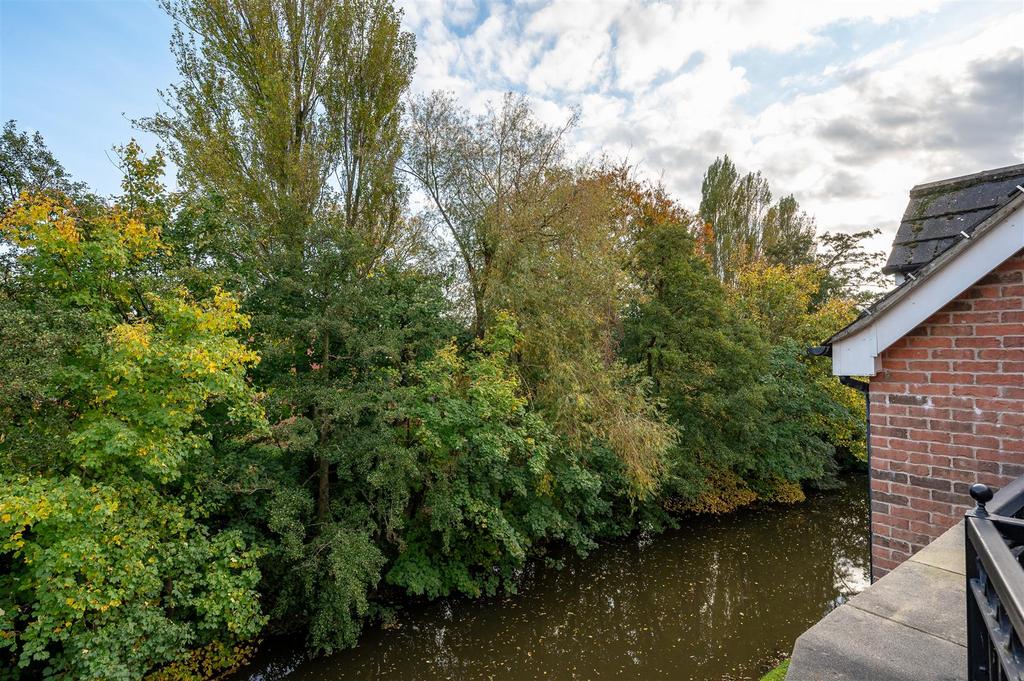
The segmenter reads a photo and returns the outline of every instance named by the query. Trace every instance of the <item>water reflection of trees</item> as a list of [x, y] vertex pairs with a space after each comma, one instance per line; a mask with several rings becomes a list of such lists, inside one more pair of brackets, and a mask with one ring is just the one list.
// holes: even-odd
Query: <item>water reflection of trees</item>
[[400, 631], [369, 633], [355, 650], [303, 665], [293, 678], [351, 679], [488, 678], [691, 678], [696, 679], [749, 678], [766, 655], [790, 647], [798, 634], [863, 586], [867, 569], [867, 501], [862, 485], [788, 509], [743, 513], [720, 519], [697, 519], [651, 542], [620, 542], [601, 548], [585, 560], [571, 560], [563, 571], [537, 569], [520, 595], [490, 603], [457, 602], [425, 608], [409, 616]]

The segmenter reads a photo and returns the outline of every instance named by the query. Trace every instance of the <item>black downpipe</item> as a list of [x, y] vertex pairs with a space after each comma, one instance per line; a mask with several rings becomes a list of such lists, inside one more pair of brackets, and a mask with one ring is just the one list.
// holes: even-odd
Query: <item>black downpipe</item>
[[844, 385], [862, 392], [865, 398], [866, 416], [866, 447], [868, 474], [868, 490], [869, 512], [868, 535], [869, 565], [869, 583], [873, 584], [874, 580], [873, 563], [873, 491], [871, 485], [872, 475], [871, 420], [870, 383], [858, 380], [848, 376], [840, 376], [840, 382]]
[[864, 394], [866, 406], [866, 450], [868, 473], [868, 490], [869, 510], [868, 537], [869, 563], [869, 584], [873, 584], [874, 580], [873, 563], [873, 516], [874, 512], [873, 503], [873, 491], [871, 483], [873, 473], [872, 464], [871, 421], [871, 412], [870, 383], [865, 383]]

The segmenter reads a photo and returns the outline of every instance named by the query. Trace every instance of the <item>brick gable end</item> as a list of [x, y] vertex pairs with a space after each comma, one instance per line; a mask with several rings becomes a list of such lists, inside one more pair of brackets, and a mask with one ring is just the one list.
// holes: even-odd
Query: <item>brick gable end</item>
[[972, 503], [967, 488], [976, 481], [998, 488], [1024, 473], [1024, 253], [1023, 249], [879, 355], [882, 369], [870, 382], [871, 418], [872, 553], [875, 577], [881, 577], [959, 521]]

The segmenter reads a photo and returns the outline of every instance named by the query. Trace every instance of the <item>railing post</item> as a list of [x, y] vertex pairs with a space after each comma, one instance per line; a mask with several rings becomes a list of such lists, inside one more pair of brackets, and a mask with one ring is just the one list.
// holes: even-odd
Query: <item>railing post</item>
[[973, 514], [976, 517], [986, 517], [989, 515], [985, 505], [992, 500], [994, 496], [993, 492], [987, 485], [980, 483], [975, 483], [969, 490], [970, 496], [975, 500], [976, 504]]
[[1001, 488], [996, 495], [986, 485], [974, 484], [969, 491], [977, 506], [965, 514], [965, 570], [968, 670], [968, 681], [1024, 681], [1024, 646], [1021, 641], [1024, 630], [1024, 481], [1022, 477]]
[[985, 505], [993, 498], [992, 490], [983, 484], [977, 483], [970, 488], [970, 494], [976, 503], [975, 508], [965, 514], [964, 540], [965, 544], [965, 589], [967, 624], [967, 681], [990, 681], [991, 677], [989, 664], [991, 643], [981, 611], [982, 604], [978, 602], [971, 585], [982, 582], [982, 571], [972, 539], [972, 524], [976, 522], [987, 522], [988, 512]]

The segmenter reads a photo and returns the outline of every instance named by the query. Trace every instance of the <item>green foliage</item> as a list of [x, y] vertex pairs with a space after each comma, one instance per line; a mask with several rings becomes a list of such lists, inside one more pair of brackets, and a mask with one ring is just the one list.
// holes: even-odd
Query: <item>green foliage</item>
[[691, 219], [657, 191], [629, 185], [625, 189], [634, 209], [635, 277], [644, 292], [626, 318], [623, 351], [627, 358], [643, 367], [681, 436], [669, 455], [671, 463], [665, 494], [686, 499], [695, 497], [710, 469], [729, 469], [746, 466], [747, 459], [761, 455], [752, 448], [757, 426], [751, 421], [763, 408], [763, 397], [757, 387], [759, 380], [757, 335], [728, 309], [725, 290], [696, 251], [689, 232]]
[[760, 681], [785, 681], [786, 676], [790, 665], [790, 660], [787, 659], [782, 661], [781, 663], [762, 677]]
[[[0, 221], [0, 234], [17, 255], [18, 279], [3, 289], [1, 317], [17, 323], [13, 333], [5, 335], [3, 363], [17, 378], [2, 388], [0, 402], [8, 417], [0, 440], [9, 444], [0, 468], [0, 649], [7, 676], [36, 675], [64, 678], [137, 678], [153, 667], [187, 657], [190, 648], [217, 642], [228, 645], [257, 635], [264, 622], [254, 588], [259, 579], [254, 556], [238, 532], [217, 532], [203, 524], [201, 511], [179, 493], [194, 463], [211, 454], [211, 438], [226, 427], [260, 431], [263, 417], [244, 375], [257, 358], [231, 335], [248, 323], [226, 293], [196, 303], [183, 291], [168, 290], [151, 276], [165, 247], [159, 239], [160, 195], [155, 179], [163, 167], [158, 157], [144, 160], [132, 144], [124, 150], [126, 196], [110, 207], [54, 195], [21, 195]], [[59, 339], [43, 354], [48, 365], [30, 370], [40, 339]]]
[[106, 483], [87, 483], [73, 475], [51, 478], [5, 475], [0, 494], [0, 550], [9, 569], [0, 580], [0, 649], [9, 657], [11, 673], [39, 673], [52, 678], [136, 679], [154, 665], [177, 659], [217, 635], [226, 641], [254, 636], [264, 623], [254, 589], [258, 580], [254, 557], [236, 532], [213, 533], [184, 514], [181, 507], [157, 488], [118, 478]]
[[719, 513], [759, 498], [776, 501], [802, 499], [797, 483], [826, 480], [835, 470], [835, 445], [851, 444], [863, 421], [847, 389], [836, 390], [831, 376], [803, 358], [804, 350], [824, 328], [839, 328], [853, 306], [836, 302], [816, 310], [812, 304], [823, 275], [811, 266], [790, 267], [757, 261], [737, 272], [734, 286], [722, 286], [715, 275], [713, 257], [699, 251], [690, 216], [672, 203], [660, 190], [633, 183], [623, 188], [634, 207], [635, 276], [643, 292], [626, 320], [623, 353], [645, 369], [681, 436], [670, 453], [669, 475], [664, 485], [669, 507]]
[[203, 426], [202, 412], [211, 404], [223, 405], [229, 421], [259, 425], [263, 415], [245, 378], [246, 370], [258, 357], [229, 334], [247, 326], [247, 319], [237, 311], [237, 303], [228, 295], [220, 292], [213, 299], [194, 304], [183, 294], [162, 299], [152, 294], [148, 298], [156, 323], [144, 321], [116, 325], [110, 332], [107, 349], [98, 371], [85, 377], [87, 391], [94, 395], [92, 407], [82, 413], [69, 443], [77, 464], [87, 470], [117, 471], [167, 482], [179, 479], [187, 462], [208, 450], [208, 432]]
[[[205, 499], [225, 521], [267, 547], [261, 564], [269, 611], [276, 621], [306, 630], [313, 648], [328, 651], [354, 642], [369, 608], [367, 592], [375, 587], [388, 548], [403, 520], [413, 462], [392, 422], [395, 397], [419, 356], [431, 353], [442, 328], [449, 332], [439, 287], [432, 277], [398, 269], [391, 260], [408, 246], [401, 211], [404, 195], [393, 170], [401, 151], [400, 121], [414, 63], [414, 37], [400, 28], [401, 13], [385, 0], [315, 0], [309, 3], [203, 2], [164, 2], [177, 27], [172, 44], [182, 80], [167, 93], [168, 111], [143, 123], [168, 143], [186, 193], [172, 235], [186, 255], [173, 265], [181, 276], [209, 288], [223, 282], [244, 298], [244, 309], [253, 319], [252, 338], [264, 361], [251, 377], [265, 391], [272, 436], [225, 447], [225, 457], [204, 470]], [[257, 496], [238, 498], [239, 480]]]
[[565, 160], [561, 139], [573, 120], [563, 128], [552, 128], [539, 122], [524, 98], [507, 94], [500, 106], [474, 117], [447, 96], [438, 93], [413, 102], [407, 168], [433, 202], [428, 215], [448, 232], [465, 282], [474, 333], [480, 338], [501, 309], [513, 312], [523, 336], [517, 364], [536, 405], [558, 433], [581, 450], [597, 441], [607, 444], [625, 463], [634, 496], [641, 499], [655, 492], [665, 452], [673, 437], [630, 368], [620, 363], [614, 353], [619, 310], [629, 285], [623, 269], [630, 254], [624, 246], [626, 222], [613, 185], [619, 171], [602, 167], [573, 166]]
[[140, 123], [162, 137], [168, 144], [183, 187], [217, 197], [232, 218], [228, 223], [235, 253], [264, 275], [283, 264], [296, 268], [309, 253], [318, 219], [337, 210], [346, 229], [358, 231], [377, 259], [395, 244], [400, 223], [401, 194], [393, 170], [401, 149], [400, 124], [403, 94], [407, 90], [415, 63], [415, 38], [400, 27], [401, 13], [388, 0], [315, 0], [299, 3], [160, 0], [176, 26], [171, 46], [182, 79], [164, 94], [168, 110]]
[[801, 209], [792, 195], [781, 198], [773, 204], [768, 180], [759, 171], [741, 175], [728, 155], [715, 160], [705, 172], [699, 214], [706, 229], [705, 251], [716, 275], [725, 282], [732, 283], [739, 271], [749, 264], [757, 261], [796, 267], [814, 261], [814, 219]]
[[758, 329], [764, 338], [789, 346], [783, 351], [789, 371], [783, 372], [777, 388], [785, 395], [792, 385], [814, 384], [805, 398], [812, 402], [808, 408], [817, 422], [814, 426], [828, 442], [860, 460], [865, 460], [865, 403], [861, 394], [838, 383], [832, 375], [828, 361], [797, 360], [802, 354], [800, 350], [816, 344], [853, 320], [856, 315], [855, 301], [849, 298], [825, 297], [822, 292], [834, 281], [832, 274], [817, 266], [789, 267], [759, 263], [748, 268], [740, 274], [735, 290], [735, 301], [740, 310]]
[[[804, 485], [826, 485], [844, 453], [863, 454], [863, 402], [802, 351], [851, 320], [865, 284], [863, 235], [826, 235], [815, 253], [813, 222], [790, 196], [774, 202], [760, 172], [741, 176], [727, 157], [708, 168], [699, 218], [678, 206], [660, 187], [634, 181], [626, 167], [569, 161], [562, 146], [566, 130], [541, 124], [525, 99], [511, 95], [479, 117], [438, 93], [403, 106], [414, 66], [414, 41], [389, 0], [312, 0], [305, 2], [167, 0], [181, 80], [166, 93], [168, 109], [142, 124], [161, 136], [178, 168], [181, 191], [170, 195], [162, 185], [163, 155], [145, 156], [134, 141], [118, 151], [125, 174], [121, 197], [105, 202], [73, 183], [39, 138], [6, 125], [0, 143], [0, 522], [0, 677], [199, 679], [229, 672], [249, 658], [261, 633], [293, 633], [322, 653], [355, 644], [364, 625], [406, 599], [513, 592], [526, 564], [561, 544], [585, 554], [605, 537], [665, 527], [676, 512], [722, 513], [759, 500], [789, 504], [802, 498]], [[404, 175], [429, 198], [428, 211], [409, 215]]]
[[512, 357], [521, 338], [510, 316], [499, 313], [492, 327], [465, 357], [452, 342], [417, 370], [416, 386], [409, 396], [406, 415], [415, 425], [411, 438], [420, 468], [412, 494], [419, 500], [403, 537], [401, 549], [388, 574], [388, 581], [415, 594], [437, 597], [457, 591], [471, 596], [494, 593], [503, 586], [514, 588], [514, 580], [538, 541], [566, 538], [581, 551], [593, 546], [588, 532], [579, 526], [590, 514], [604, 509], [598, 498], [603, 481], [582, 467], [560, 443], [538, 414], [529, 411], [522, 384], [514, 372]]
[[305, 627], [312, 646], [325, 651], [353, 644], [370, 609], [367, 593], [376, 587], [386, 554], [399, 541], [418, 468], [414, 451], [409, 446], [412, 424], [400, 409], [412, 387], [418, 362], [426, 359], [456, 328], [444, 319], [446, 305], [434, 278], [387, 268], [353, 284], [320, 316], [298, 304], [290, 306], [271, 297], [272, 291], [249, 299], [254, 311], [254, 341], [266, 350], [253, 378], [267, 389], [266, 408], [272, 424], [270, 439], [254, 439], [225, 450], [223, 458], [205, 471], [207, 497], [219, 505], [217, 512], [268, 548], [261, 562], [270, 615], [289, 628]]
[[38, 132], [31, 134], [18, 130], [15, 121], [11, 120], [5, 123], [0, 138], [0, 214], [18, 199], [23, 192], [39, 193], [55, 191], [70, 195], [75, 195], [84, 192], [84, 185], [73, 182], [65, 169], [45, 145], [42, 135]]

